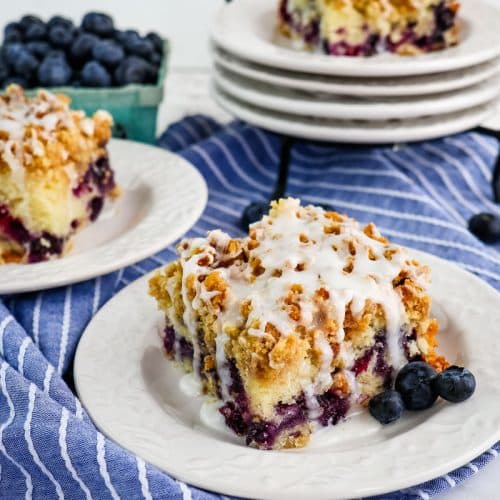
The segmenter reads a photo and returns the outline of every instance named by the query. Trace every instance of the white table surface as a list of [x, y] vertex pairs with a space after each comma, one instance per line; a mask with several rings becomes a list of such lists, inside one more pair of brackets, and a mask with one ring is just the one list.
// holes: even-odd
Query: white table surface
[[[123, 29], [130, 27], [136, 28], [143, 32], [155, 29], [171, 39], [172, 45], [171, 73], [168, 78], [165, 93], [165, 99], [161, 107], [158, 124], [161, 131], [170, 123], [187, 114], [196, 113], [210, 114], [221, 121], [226, 121], [231, 118], [214, 103], [209, 94], [209, 64], [208, 35], [211, 18], [223, 0], [142, 0], [139, 8], [136, 2], [117, 0], [87, 0], [83, 2], [69, 2], [65, 0], [18, 0], [14, 2], [2, 2], [2, 9], [0, 13], [0, 24], [4, 24], [27, 13], [35, 13], [45, 18], [55, 14], [63, 14], [76, 20], [80, 19], [83, 13], [92, 10], [107, 11], [113, 15], [117, 26]], [[439, 497], [444, 500], [500, 500], [500, 458], [492, 464], [462, 485]], [[500, 0], [486, 0], [499, 6]], [[471, 2], [476, 0], [462, 0]]]

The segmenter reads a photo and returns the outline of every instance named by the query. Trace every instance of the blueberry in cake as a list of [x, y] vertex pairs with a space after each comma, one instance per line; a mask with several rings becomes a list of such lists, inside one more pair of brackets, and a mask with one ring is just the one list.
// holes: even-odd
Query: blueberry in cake
[[235, 239], [218, 230], [209, 232], [206, 237], [183, 240], [178, 246], [179, 258], [157, 273], [150, 281], [150, 291], [167, 320], [162, 336], [166, 355], [199, 377], [204, 392], [220, 401], [220, 410], [228, 427], [246, 439], [246, 444], [263, 449], [305, 447], [315, 427], [338, 424], [353, 409], [367, 406], [371, 398], [392, 387], [397, 372], [410, 361], [424, 360], [440, 371], [447, 363], [435, 353], [438, 323], [429, 316], [430, 298], [427, 292], [430, 271], [408, 256], [405, 250], [382, 237], [372, 223], [363, 228], [353, 219], [313, 206], [301, 206], [300, 201], [292, 198], [273, 202], [270, 213], [251, 226], [247, 237]]
[[81, 111], [70, 110], [68, 98], [41, 90], [34, 98], [27, 98], [20, 87], [13, 85], [8, 87], [5, 94], [0, 97], [0, 263], [16, 262], [33, 263], [59, 257], [68, 250], [71, 238], [76, 232], [97, 219], [106, 199], [116, 197], [118, 191], [109, 162], [106, 146], [111, 134], [112, 118], [107, 112], [97, 111], [91, 119]]
[[455, 0], [280, 0], [278, 12], [278, 29], [280, 33], [300, 46], [313, 50], [317, 49], [330, 55], [339, 56], [369, 56], [379, 52], [386, 51], [403, 55], [414, 55], [443, 49], [455, 45], [459, 42], [459, 29], [457, 19], [460, 3]]

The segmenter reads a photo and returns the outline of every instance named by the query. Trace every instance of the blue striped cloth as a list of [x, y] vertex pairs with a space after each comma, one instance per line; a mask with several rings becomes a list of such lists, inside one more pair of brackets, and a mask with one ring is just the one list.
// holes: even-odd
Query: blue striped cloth
[[[77, 343], [86, 325], [102, 304], [129, 283], [174, 257], [173, 245], [155, 256], [115, 273], [69, 287], [37, 293], [3, 297], [0, 306], [0, 498], [190, 499], [221, 498], [217, 495], [192, 488], [177, 481], [108, 440], [97, 431], [71, 389], [71, 365]], [[467, 219], [481, 210], [500, 214], [500, 208], [492, 202], [489, 182], [498, 148], [496, 140], [474, 133], [467, 133], [435, 141], [400, 147], [360, 147], [298, 143], [293, 148], [288, 194], [312, 203], [326, 203], [365, 222], [373, 221], [393, 240], [452, 260], [500, 289], [500, 247], [485, 246], [467, 231]], [[189, 235], [203, 235], [207, 230], [218, 227], [234, 235], [243, 234], [237, 222], [249, 201], [266, 200], [272, 191], [277, 172], [280, 138], [237, 121], [223, 128], [207, 117], [193, 116], [172, 125], [159, 140], [159, 145], [179, 153], [198, 167], [208, 183], [210, 194], [207, 208]], [[380, 497], [390, 499], [426, 499], [452, 487], [470, 477], [499, 454], [499, 443], [471, 463], [445, 476], [413, 488]]]

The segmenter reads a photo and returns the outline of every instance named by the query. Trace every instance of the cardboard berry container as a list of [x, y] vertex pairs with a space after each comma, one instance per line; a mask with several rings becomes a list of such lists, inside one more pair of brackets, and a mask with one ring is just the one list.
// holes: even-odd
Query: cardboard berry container
[[[159, 72], [157, 84], [132, 84], [120, 87], [98, 88], [65, 86], [61, 87], [51, 87], [46, 89], [53, 93], [61, 93], [70, 97], [72, 109], [83, 109], [89, 116], [99, 109], [107, 110], [113, 117], [114, 121], [113, 136], [146, 143], [154, 143], [156, 135], [158, 109], [163, 99], [165, 78], [166, 79], [170, 47], [168, 40], [165, 40], [163, 57]], [[34, 95], [40, 88], [26, 90], [26, 95]]]

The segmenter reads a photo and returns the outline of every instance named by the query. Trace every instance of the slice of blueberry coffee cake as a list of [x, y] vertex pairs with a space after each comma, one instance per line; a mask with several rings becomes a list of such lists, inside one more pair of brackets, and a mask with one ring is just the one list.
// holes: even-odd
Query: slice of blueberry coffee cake
[[111, 134], [112, 118], [107, 112], [97, 111], [91, 119], [81, 111], [70, 110], [68, 97], [41, 91], [32, 99], [25, 96], [21, 87], [12, 84], [0, 98], [0, 263], [18, 262], [23, 263], [33, 263], [59, 257], [68, 250], [72, 235], [97, 218], [106, 198], [114, 197], [119, 193], [109, 163], [106, 146]]
[[457, 0], [280, 0], [278, 12], [278, 29], [280, 33], [300, 46], [312, 50], [316, 49], [331, 55], [340, 56], [367, 56], [386, 51], [406, 55], [414, 55], [443, 49], [455, 45], [459, 42], [459, 30], [457, 16], [460, 5]]
[[435, 353], [438, 323], [429, 317], [430, 299], [427, 293], [429, 271], [408, 256], [405, 250], [381, 237], [373, 223], [361, 228], [353, 219], [312, 206], [303, 207], [297, 199], [284, 199], [273, 203], [269, 215], [250, 226], [248, 238], [234, 239], [219, 230], [209, 232], [207, 237], [184, 240], [178, 246], [179, 258], [157, 273], [150, 281], [150, 292], [166, 317], [166, 327], [162, 335], [167, 357], [180, 363], [199, 378], [204, 392], [220, 400], [220, 410], [228, 427], [245, 439], [247, 444], [263, 449], [305, 447], [315, 426], [337, 425], [352, 409], [367, 406], [371, 397], [390, 387], [399, 369], [412, 360], [424, 360], [439, 369], [447, 363]]

